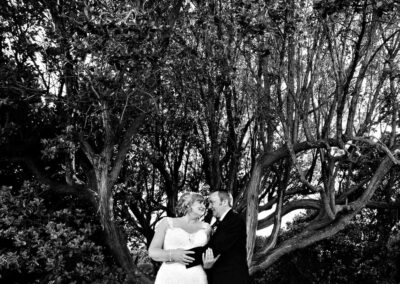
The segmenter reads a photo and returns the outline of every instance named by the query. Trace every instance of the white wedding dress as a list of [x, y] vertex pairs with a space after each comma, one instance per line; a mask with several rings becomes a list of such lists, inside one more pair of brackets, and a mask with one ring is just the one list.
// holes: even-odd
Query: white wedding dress
[[[155, 284], [207, 284], [207, 277], [203, 267], [199, 265], [188, 268], [184, 265], [180, 263], [172, 263], [164, 262], [161, 266], [156, 277]], [[188, 249], [206, 245], [209, 239], [205, 224], [204, 229], [200, 229], [193, 233], [187, 233], [184, 229], [173, 226], [172, 218], [167, 218], [168, 225], [169, 225], [165, 233], [163, 248], [167, 250], [172, 249]]]

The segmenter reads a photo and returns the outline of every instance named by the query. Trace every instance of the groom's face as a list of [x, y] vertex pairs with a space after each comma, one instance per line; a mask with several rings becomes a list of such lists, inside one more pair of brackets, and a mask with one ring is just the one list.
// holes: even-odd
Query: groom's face
[[214, 217], [219, 218], [223, 212], [225, 208], [224, 205], [219, 196], [217, 193], [212, 193], [209, 197], [209, 208], [212, 210], [213, 214]]

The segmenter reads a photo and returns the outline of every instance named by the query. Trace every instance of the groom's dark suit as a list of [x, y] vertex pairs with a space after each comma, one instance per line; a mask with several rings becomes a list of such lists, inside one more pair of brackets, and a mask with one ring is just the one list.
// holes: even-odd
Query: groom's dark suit
[[246, 257], [246, 226], [244, 221], [240, 215], [231, 209], [225, 216], [221, 222], [219, 223], [208, 244], [213, 250], [214, 256], [220, 255], [219, 259], [215, 263], [212, 268], [207, 271], [209, 284], [236, 284], [244, 284], [249, 283], [249, 275]]

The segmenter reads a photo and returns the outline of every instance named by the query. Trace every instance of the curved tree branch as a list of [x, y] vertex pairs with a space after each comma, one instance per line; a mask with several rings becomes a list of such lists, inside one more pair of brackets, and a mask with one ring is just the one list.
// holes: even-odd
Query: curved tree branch
[[358, 199], [348, 205], [341, 208], [343, 210], [337, 210], [337, 212], [341, 212], [343, 214], [337, 214], [335, 219], [326, 226], [321, 227], [318, 229], [311, 229], [316, 226], [310, 226], [305, 228], [302, 233], [281, 243], [278, 247], [266, 254], [263, 250], [253, 258], [255, 259], [250, 269], [250, 273], [254, 273], [266, 268], [282, 256], [297, 249], [306, 247], [318, 241], [326, 238], [332, 236], [343, 229], [360, 210], [367, 205], [375, 191], [381, 183], [382, 180], [392, 167], [394, 164], [392, 160], [387, 156], [381, 163], [379, 167], [370, 181], [367, 188]]

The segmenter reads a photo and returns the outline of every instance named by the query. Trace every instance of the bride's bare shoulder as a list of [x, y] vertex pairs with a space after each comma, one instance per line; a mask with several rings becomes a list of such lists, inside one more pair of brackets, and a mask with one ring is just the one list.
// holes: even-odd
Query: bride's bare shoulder
[[211, 229], [211, 225], [210, 224], [206, 222], [202, 222], [202, 227], [207, 230], [210, 230]]
[[163, 229], [161, 230], [165, 230], [167, 228], [172, 228], [174, 225], [174, 219], [178, 219], [176, 218], [168, 217], [164, 217], [157, 223], [156, 228], [158, 230]]

